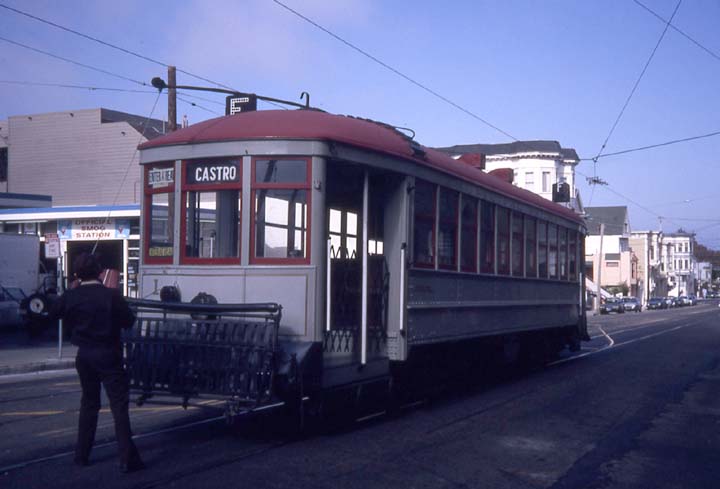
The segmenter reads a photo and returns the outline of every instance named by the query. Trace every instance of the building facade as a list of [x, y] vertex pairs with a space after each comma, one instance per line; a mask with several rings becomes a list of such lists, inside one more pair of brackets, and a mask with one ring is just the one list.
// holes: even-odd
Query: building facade
[[565, 204], [579, 213], [583, 212], [582, 203], [576, 185], [575, 168], [579, 162], [579, 158], [575, 150], [571, 148], [563, 148], [558, 141], [538, 140], [536, 141], [518, 141], [506, 144], [481, 144], [459, 145], [437, 149], [450, 155], [455, 158], [461, 158], [467, 155], [482, 155], [482, 169], [488, 172], [507, 168], [513, 170], [513, 184], [538, 194], [549, 200], [553, 200], [553, 187], [559, 184], [568, 184], [568, 200]]
[[663, 270], [663, 266], [661, 258], [661, 249], [663, 240], [663, 236], [662, 232], [656, 231], [632, 231], [630, 237], [629, 244], [638, 260], [638, 297], [643, 304], [647, 304], [647, 300], [652, 297], [664, 297], [668, 295], [668, 284], [667, 275]]
[[639, 288], [638, 271], [638, 259], [630, 246], [630, 238], [631, 234], [627, 207], [623, 206], [613, 207], [589, 207], [585, 208], [588, 233], [585, 240], [585, 254], [586, 274], [593, 282], [598, 283], [598, 276], [600, 286], [612, 293], [638, 297]]
[[60, 240], [59, 258], [45, 256], [45, 247], [41, 246], [41, 261], [48, 270], [56, 270], [64, 277], [72, 276], [72, 261], [78, 253], [94, 249], [99, 253], [106, 267], [119, 269], [122, 287], [126, 295], [134, 296], [136, 285], [134, 281], [139, 255], [139, 225], [140, 201], [142, 197], [141, 178], [137, 146], [164, 132], [165, 122], [121, 112], [100, 108], [95, 109], [15, 116], [0, 126], [1, 140], [7, 151], [6, 176], [0, 197], [0, 232], [9, 233], [37, 234], [43, 242], [47, 238]]
[[668, 233], [664, 234], [661, 248], [662, 254], [662, 266], [668, 278], [668, 295], [676, 297], [695, 294], [697, 289], [696, 270], [697, 266], [697, 262], [694, 256], [694, 251], [696, 242], [694, 233], [690, 233], [680, 230], [675, 233]]

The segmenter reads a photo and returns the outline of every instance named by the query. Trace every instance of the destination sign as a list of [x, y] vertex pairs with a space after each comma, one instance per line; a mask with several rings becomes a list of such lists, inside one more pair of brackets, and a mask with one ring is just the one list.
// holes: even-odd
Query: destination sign
[[171, 186], [174, 182], [174, 168], [153, 168], [148, 171], [147, 178], [147, 184], [154, 188], [167, 186]]
[[186, 179], [186, 184], [209, 184], [232, 183], [240, 181], [240, 173], [238, 161], [212, 161], [214, 162], [192, 163], [188, 164]]

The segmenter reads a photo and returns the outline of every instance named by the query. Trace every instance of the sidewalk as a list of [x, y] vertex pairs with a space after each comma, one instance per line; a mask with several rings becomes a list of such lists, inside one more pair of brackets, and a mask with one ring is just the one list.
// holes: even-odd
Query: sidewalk
[[68, 341], [63, 341], [61, 356], [59, 351], [56, 331], [46, 331], [40, 337], [34, 338], [29, 337], [28, 333], [19, 328], [3, 328], [0, 332], [0, 376], [25, 373], [56, 370], [74, 369], [74, 361], [77, 348]]

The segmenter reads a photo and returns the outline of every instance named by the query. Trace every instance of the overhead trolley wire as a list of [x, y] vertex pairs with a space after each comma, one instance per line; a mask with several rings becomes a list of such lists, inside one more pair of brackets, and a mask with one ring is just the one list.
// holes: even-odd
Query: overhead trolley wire
[[620, 155], [660, 147], [706, 138], [720, 135], [720, 131], [711, 132], [711, 133], [685, 138], [677, 139], [655, 144], [634, 148], [619, 151], [615, 152], [602, 154], [592, 158], [580, 158], [580, 161], [596, 161], [597, 159]]
[[[119, 46], [113, 44], [56, 23], [39, 17], [29, 13], [9, 6], [4, 4], [0, 3], [0, 8], [4, 8], [37, 21], [41, 22], [100, 44], [147, 61], [166, 67], [171, 66], [163, 62]], [[227, 89], [236, 90], [228, 86], [201, 76], [178, 68], [177, 71], [187, 75]]]
[[595, 161], [602, 156], [602, 154], [629, 104], [650, 64], [660, 45], [683, 0], [679, 0], [670, 18], [666, 23], [665, 27], [662, 33], [644, 66], [634, 85], [613, 124], [598, 153], [593, 160]]
[[0, 36], [0, 40], [4, 41], [17, 46], [60, 60], [95, 71], [144, 86], [149, 86], [149, 84], [138, 80], [115, 73], [67, 58], [45, 51], [33, 47], [4, 37]]
[[425, 91], [448, 104], [513, 140], [519, 140], [507, 132], [494, 125], [478, 115], [454, 102], [430, 88], [408, 76], [364, 50], [358, 47], [309, 18], [278, 0], [273, 0], [273, 2], [339, 41], [359, 53]]
[[669, 23], [668, 21], [644, 4], [638, 0], [632, 0], [641, 7], [661, 21], [668, 24], [672, 29], [690, 41], [698, 47], [716, 59], [720, 61], [720, 56], [713, 51], [708, 48], [674, 25]]

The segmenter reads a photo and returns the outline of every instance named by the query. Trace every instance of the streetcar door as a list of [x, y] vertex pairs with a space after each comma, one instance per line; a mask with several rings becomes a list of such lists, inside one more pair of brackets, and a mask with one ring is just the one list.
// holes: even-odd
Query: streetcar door
[[[385, 193], [387, 175], [370, 174], [361, 166], [330, 163], [327, 170], [327, 192], [326, 199], [328, 240], [327, 257], [327, 300], [325, 340], [324, 348], [326, 366], [349, 364], [367, 364], [379, 361], [387, 362], [388, 298], [390, 271], [385, 255], [385, 224], [387, 204]], [[367, 251], [363, 252], [363, 242], [367, 242]]]

